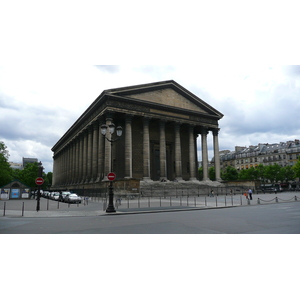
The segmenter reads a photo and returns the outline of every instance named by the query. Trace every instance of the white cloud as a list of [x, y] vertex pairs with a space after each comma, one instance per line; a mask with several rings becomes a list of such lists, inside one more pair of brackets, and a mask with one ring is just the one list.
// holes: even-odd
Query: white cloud
[[[274, 66], [276, 67], [252, 66], [205, 65], [143, 66], [135, 65], [107, 66], [103, 67], [93, 66], [73, 66], [47, 66], [5, 67], [0, 69], [0, 102], [1, 106], [0, 133], [0, 139], [4, 139], [9, 149], [12, 161], [20, 161], [23, 156], [34, 155], [40, 160], [43, 158], [50, 165], [52, 158], [51, 148], [103, 90], [113, 88], [156, 81], [173, 79], [225, 115], [220, 121], [220, 149], [226, 149], [233, 150], [235, 145], [247, 145], [267, 142], [272, 143], [300, 137], [300, 122], [298, 116], [300, 109], [300, 76], [297, 68]], [[209, 158], [213, 156], [211, 133], [208, 138]]]

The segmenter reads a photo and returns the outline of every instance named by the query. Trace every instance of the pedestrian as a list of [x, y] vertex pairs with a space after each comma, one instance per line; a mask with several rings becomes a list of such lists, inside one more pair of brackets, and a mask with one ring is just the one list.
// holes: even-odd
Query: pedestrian
[[248, 192], [250, 199], [251, 201], [252, 199], [252, 191], [250, 187], [248, 191]]
[[211, 190], [210, 197], [214, 197], [214, 192], [215, 191]]
[[245, 196], [247, 200], [249, 200], [248, 196], [248, 192], [247, 189], [244, 193], [244, 197]]

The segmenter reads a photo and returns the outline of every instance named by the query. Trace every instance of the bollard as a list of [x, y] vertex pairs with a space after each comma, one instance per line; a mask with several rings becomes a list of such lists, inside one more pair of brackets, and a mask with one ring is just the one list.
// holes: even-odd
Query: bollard
[[257, 203], [258, 204], [260, 204], [260, 198], [258, 198]]
[[49, 199], [47, 199], [47, 210], [49, 210]]
[[248, 201], [248, 205], [250, 205], [250, 201], [251, 200], [247, 199]]
[[240, 196], [240, 201], [242, 206], [242, 196]]
[[278, 204], [278, 197], [275, 198], [275, 199]]
[[182, 206], [182, 197], [180, 195], [180, 206]]
[[148, 207], [150, 207], [150, 197], [148, 197]]
[[161, 196], [160, 198], [160, 208], [161, 206]]
[[59, 200], [58, 202], [57, 209], [59, 209]]
[[195, 208], [197, 206], [196, 203], [196, 197], [194, 197], [195, 204]]
[[24, 203], [23, 201], [22, 208], [22, 218], [24, 215]]
[[207, 206], [207, 199], [205, 195], [205, 206]]
[[6, 206], [6, 202], [4, 202], [3, 215], [4, 216], [5, 216]]
[[172, 206], [171, 196], [170, 199], [170, 206]]
[[187, 206], [189, 206], [189, 202], [188, 201], [189, 197], [187, 197]]
[[295, 196], [295, 201], [297, 201], [297, 196]]
[[231, 196], [231, 201], [233, 207], [233, 196]]
[[225, 206], [227, 206], [226, 199], [226, 195], [225, 198]]
[[217, 201], [217, 196], [216, 199], [216, 208], [218, 206]]

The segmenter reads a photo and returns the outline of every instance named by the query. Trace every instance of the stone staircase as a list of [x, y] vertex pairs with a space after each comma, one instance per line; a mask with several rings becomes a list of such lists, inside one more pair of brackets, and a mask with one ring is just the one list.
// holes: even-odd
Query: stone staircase
[[225, 185], [218, 182], [212, 181], [205, 181], [207, 182], [199, 181], [190, 181], [170, 182], [140, 181], [140, 193], [142, 197], [167, 197], [194, 196], [201, 196], [208, 195], [212, 189], [216, 192], [223, 189], [225, 190]]

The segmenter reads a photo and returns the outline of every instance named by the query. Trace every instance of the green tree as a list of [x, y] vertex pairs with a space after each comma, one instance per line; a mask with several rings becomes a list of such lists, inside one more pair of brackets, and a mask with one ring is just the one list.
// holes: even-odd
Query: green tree
[[37, 185], [35, 185], [35, 180], [38, 176], [38, 163], [36, 162], [34, 163], [28, 163], [24, 168], [19, 174], [19, 178], [18, 179], [23, 183], [33, 188]]
[[258, 180], [259, 178], [259, 172], [256, 168], [252, 167], [248, 169], [244, 169], [240, 171], [238, 178], [242, 180]]
[[257, 179], [259, 179], [263, 182], [265, 182], [266, 176], [265, 177], [266, 167], [264, 165], [260, 164], [256, 167], [257, 173]]
[[8, 162], [9, 154], [9, 153], [5, 144], [3, 143], [5, 142], [0, 141], [0, 186], [2, 186], [12, 181], [12, 170]]
[[296, 178], [297, 176], [299, 179], [300, 175], [300, 157], [299, 157], [297, 162], [292, 168], [294, 172]]
[[282, 167], [277, 164], [273, 164], [275, 165], [270, 165], [266, 167], [265, 173], [265, 177], [273, 183], [280, 181], [278, 180], [283, 181], [283, 178], [281, 169]]
[[238, 178], [238, 172], [234, 167], [230, 166], [228, 166], [225, 171], [222, 171], [221, 174], [221, 178], [224, 180], [230, 181], [231, 180], [237, 180]]
[[217, 180], [216, 179], [215, 172], [215, 168], [214, 167], [210, 167], [209, 170], [209, 179], [213, 181]]
[[53, 173], [51, 172], [46, 173], [48, 174], [43, 173], [43, 177], [45, 181], [42, 187], [44, 190], [48, 190], [48, 187], [52, 185], [52, 181]]
[[198, 170], [199, 176], [199, 180], [202, 181], [203, 179], [203, 167], [200, 167]]
[[286, 182], [295, 180], [295, 178], [296, 178], [294, 169], [290, 166], [285, 166], [287, 167], [282, 167], [281, 171], [282, 175], [282, 180]]

